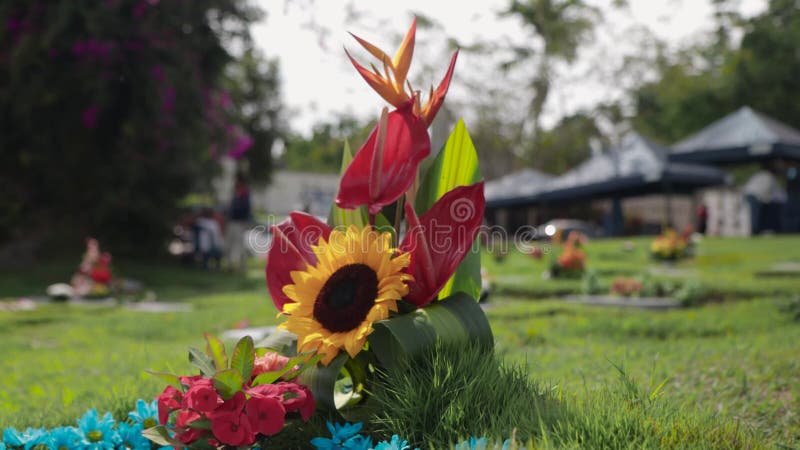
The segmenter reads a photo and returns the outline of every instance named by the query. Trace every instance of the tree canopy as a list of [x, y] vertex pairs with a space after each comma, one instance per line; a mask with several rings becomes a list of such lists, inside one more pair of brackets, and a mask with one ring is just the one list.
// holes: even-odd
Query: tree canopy
[[[251, 158], [251, 169], [263, 176], [269, 168], [268, 150], [277, 131], [279, 107], [277, 68], [247, 49], [251, 47], [249, 25], [261, 15], [245, 0], [196, 0], [189, 2], [130, 0], [99, 0], [76, 2], [52, 2], [13, 0], [0, 4], [0, 68], [0, 188], [5, 193], [0, 200], [0, 242], [15, 238], [44, 242], [80, 245], [84, 236], [93, 235], [105, 241], [116, 252], [151, 252], [163, 242], [178, 211], [179, 200], [189, 192], [206, 186], [219, 167], [218, 160], [226, 156]], [[228, 49], [234, 47], [245, 50], [240, 62]], [[254, 95], [253, 86], [262, 86]]]

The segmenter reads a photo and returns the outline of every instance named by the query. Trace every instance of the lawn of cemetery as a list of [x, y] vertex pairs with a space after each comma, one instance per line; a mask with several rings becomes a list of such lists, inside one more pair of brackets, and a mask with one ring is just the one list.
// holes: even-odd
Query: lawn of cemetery
[[[513, 248], [502, 258], [484, 252], [482, 261], [492, 288], [483, 306], [494, 334], [497, 354], [509, 370], [535, 384], [544, 402], [530, 407], [530, 413], [505, 421], [507, 435], [514, 429], [538, 448], [651, 448], [794, 448], [800, 444], [800, 271], [790, 269], [800, 264], [800, 236], [766, 236], [757, 238], [706, 238], [697, 244], [693, 256], [673, 262], [655, 261], [649, 252], [651, 238], [590, 240], [585, 246], [587, 271], [593, 276], [561, 280], [542, 277], [548, 266], [547, 246], [540, 260]], [[156, 302], [178, 302], [187, 308], [155, 312], [114, 304], [34, 301], [30, 308], [14, 309], [20, 298], [43, 296], [47, 285], [68, 277], [76, 261], [45, 261], [28, 270], [6, 270], [0, 273], [3, 300], [0, 321], [2, 340], [0, 423], [5, 427], [54, 427], [71, 424], [89, 408], [112, 412], [119, 421], [139, 399], [152, 399], [162, 391], [164, 382], [144, 370], [191, 373], [186, 347], [204, 347], [203, 332], [224, 336], [226, 330], [275, 325], [279, 320], [264, 283], [264, 261], [252, 259], [246, 276], [188, 268], [167, 262], [115, 261], [115, 271], [142, 281], [156, 295]], [[644, 285], [656, 285], [676, 300], [672, 307], [657, 309], [639, 308], [635, 296], [624, 299], [623, 306], [585, 304], [586, 293], [607, 294], [618, 277], [634, 278]], [[488, 430], [461, 430], [478, 437]]]

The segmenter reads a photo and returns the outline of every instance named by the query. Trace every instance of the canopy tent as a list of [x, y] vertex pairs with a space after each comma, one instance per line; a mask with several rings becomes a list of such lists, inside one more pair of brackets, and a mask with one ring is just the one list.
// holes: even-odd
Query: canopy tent
[[487, 200], [524, 196], [528, 196], [536, 193], [543, 189], [546, 185], [554, 180], [555, 176], [533, 169], [523, 169], [500, 178], [486, 182], [484, 192]]
[[629, 132], [621, 141], [619, 145], [605, 152], [595, 154], [579, 165], [561, 176], [541, 184], [534, 188], [510, 185], [506, 190], [487, 191], [487, 207], [491, 208], [540, 204], [568, 200], [590, 200], [604, 198], [623, 198], [658, 193], [689, 193], [699, 188], [723, 184], [727, 181], [726, 173], [716, 168], [694, 164], [669, 162], [667, 158], [669, 150], [643, 137], [635, 132]]
[[783, 158], [800, 161], [800, 131], [745, 106], [734, 112], [712, 123], [698, 132], [673, 145], [669, 157], [671, 161], [716, 164], [735, 164]]

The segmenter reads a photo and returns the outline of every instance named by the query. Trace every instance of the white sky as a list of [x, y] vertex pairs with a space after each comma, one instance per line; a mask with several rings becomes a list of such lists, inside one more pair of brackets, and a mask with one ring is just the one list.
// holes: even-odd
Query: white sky
[[[257, 44], [267, 56], [280, 58], [284, 103], [289, 109], [289, 123], [292, 129], [307, 135], [315, 122], [333, 118], [337, 112], [346, 111], [363, 118], [377, 117], [383, 102], [368, 86], [347, 60], [343, 47], [347, 47], [362, 64], [371, 62], [348, 32], [366, 39], [392, 55], [411, 22], [412, 13], [417, 12], [438, 22], [444, 31], [417, 29], [415, 61], [411, 68], [410, 78], [415, 87], [425, 92], [430, 84], [438, 84], [447, 66], [450, 55], [444, 44], [447, 35], [467, 44], [480, 40], [496, 43], [508, 42], [525, 43], [530, 35], [515, 18], [498, 18], [496, 12], [506, 6], [509, 0], [392, 0], [370, 0], [364, 3], [348, 0], [261, 0], [260, 5], [267, 14], [266, 20], [254, 27], [253, 34]], [[603, 11], [605, 19], [581, 54], [577, 64], [562, 72], [563, 76], [554, 81], [545, 114], [545, 124], [576, 110], [621, 95], [624, 76], [612, 71], [619, 68], [623, 57], [634, 53], [640, 38], [630, 38], [632, 27], [645, 26], [673, 48], [696, 40], [713, 27], [710, 0], [630, 0], [628, 10], [614, 11], [608, 7], [610, 0], [588, 0]], [[452, 106], [471, 94], [466, 88], [467, 80], [489, 83], [503, 82], [502, 76], [491, 57], [461, 53], [447, 103]], [[765, 10], [767, 0], [739, 0], [739, 9], [746, 17]], [[520, 104], [508, 108], [524, 108], [528, 98], [520, 96]], [[432, 65], [434, 73], [428, 73]]]

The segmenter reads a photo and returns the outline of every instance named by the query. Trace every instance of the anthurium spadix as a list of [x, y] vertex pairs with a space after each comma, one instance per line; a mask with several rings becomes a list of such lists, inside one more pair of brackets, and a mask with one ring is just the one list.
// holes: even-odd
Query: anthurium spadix
[[[415, 92], [407, 80], [407, 76], [413, 53], [415, 40], [416, 22], [416, 17], [412, 24], [394, 57], [390, 58], [385, 52], [367, 41], [354, 35], [353, 36], [367, 51], [381, 62], [383, 71], [371, 64], [372, 72], [361, 65], [346, 51], [348, 57], [356, 69], [370, 86], [389, 103], [398, 108], [410, 99], [415, 96]], [[422, 119], [429, 126], [435, 117], [445, 98], [453, 73], [458, 53], [457, 50], [452, 56], [447, 72], [436, 89], [431, 88], [428, 101], [424, 105], [420, 105], [418, 97], [413, 107], [413, 113]], [[406, 90], [404, 85], [408, 85], [408, 93]]]
[[375, 215], [385, 206], [394, 202], [407, 191], [415, 180], [420, 162], [429, 155], [431, 146], [425, 123], [411, 111], [414, 103], [413, 97], [390, 113], [383, 112], [380, 120], [343, 174], [335, 202], [340, 208], [354, 209], [362, 205], [368, 205], [368, 214]]
[[410, 252], [411, 259], [406, 271], [415, 278], [409, 285], [409, 291], [404, 300], [419, 307], [424, 306], [431, 302], [453, 274], [472, 247], [482, 222], [485, 206], [483, 181], [467, 186], [459, 186], [446, 193], [438, 200], [419, 218], [410, 203], [404, 204], [408, 229], [398, 248], [403, 252]]

